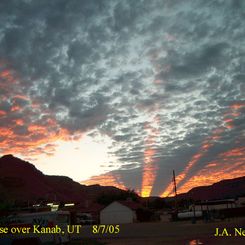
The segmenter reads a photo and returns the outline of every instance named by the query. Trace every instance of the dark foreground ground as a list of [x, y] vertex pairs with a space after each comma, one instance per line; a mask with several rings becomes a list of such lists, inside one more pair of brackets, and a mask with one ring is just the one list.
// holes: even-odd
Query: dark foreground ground
[[[164, 223], [139, 223], [123, 225], [120, 225], [120, 232], [116, 235], [105, 235], [92, 234], [92, 226], [83, 227], [81, 233], [73, 236], [74, 241], [70, 244], [99, 245], [103, 244], [108, 245], [158, 245], [162, 244], [173, 245], [212, 245], [217, 245], [221, 244], [228, 245], [245, 244], [245, 218], [240, 218], [238, 219], [234, 219], [205, 223], [199, 220], [196, 224], [192, 224], [191, 221], [172, 222]], [[226, 236], [214, 236], [217, 227], [222, 232], [225, 227], [228, 233], [232, 235]], [[235, 236], [234, 228], [242, 228], [244, 236]], [[223, 235], [227, 235], [225, 231]]]

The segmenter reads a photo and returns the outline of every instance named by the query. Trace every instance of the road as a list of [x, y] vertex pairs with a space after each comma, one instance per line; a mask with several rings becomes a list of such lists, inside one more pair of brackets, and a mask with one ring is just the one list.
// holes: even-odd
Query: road
[[[245, 244], [245, 231], [244, 232], [244, 236], [235, 236], [234, 228], [240, 228], [245, 229], [245, 218], [244, 218], [206, 223], [199, 221], [195, 224], [193, 224], [189, 221], [157, 223], [137, 223], [120, 225], [120, 232], [117, 234], [93, 234], [93, 226], [84, 226], [79, 234], [73, 234], [72, 238], [78, 240], [83, 240], [83, 238], [95, 239], [105, 244], [112, 245], [139, 245], [137, 244], [146, 245], [163, 244], [184, 245], [209, 244], [207, 245], [230, 244], [238, 245], [241, 244]], [[222, 232], [225, 227], [231, 236], [225, 236], [227, 232], [224, 232], [224, 236], [214, 236], [217, 227]]]

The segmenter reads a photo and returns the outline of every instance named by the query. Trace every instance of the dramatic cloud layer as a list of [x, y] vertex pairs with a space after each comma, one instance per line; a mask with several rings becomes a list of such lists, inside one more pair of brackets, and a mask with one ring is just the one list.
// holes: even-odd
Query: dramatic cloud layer
[[[172, 194], [171, 173], [174, 168], [179, 191], [183, 192], [197, 185], [210, 184], [224, 178], [231, 178], [245, 175], [244, 163], [245, 159], [245, 49], [244, 43], [245, 31], [243, 26], [245, 2], [241, 0], [190, 1], [168, 0], [145, 1], [91, 0], [76, 1], [56, 0], [25, 0], [21, 1], [3, 0], [0, 4], [0, 146], [1, 154], [12, 153], [37, 161], [43, 153], [51, 157], [56, 154], [57, 142], [64, 141], [80, 141], [86, 135], [94, 139], [101, 138], [110, 139], [108, 153], [114, 160], [101, 167], [103, 174], [99, 176], [93, 176], [87, 183], [112, 184], [122, 188], [135, 188], [142, 196], [155, 195], [165, 196]], [[81, 156], [81, 166], [75, 172], [82, 171], [89, 167]]]

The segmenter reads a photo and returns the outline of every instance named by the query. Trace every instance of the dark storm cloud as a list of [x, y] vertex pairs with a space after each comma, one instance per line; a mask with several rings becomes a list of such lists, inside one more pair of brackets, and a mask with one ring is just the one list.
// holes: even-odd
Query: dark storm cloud
[[[108, 135], [114, 142], [110, 152], [117, 157], [123, 169], [136, 167], [133, 175], [137, 173], [139, 180], [142, 169], [137, 167], [144, 164], [144, 154], [147, 149], [154, 150], [153, 162], [159, 167], [160, 176], [157, 180], [154, 189], [157, 193], [166, 184], [172, 169], [176, 169], [177, 174], [183, 170], [192, 156], [196, 154], [207, 137], [212, 135], [215, 129], [224, 128], [219, 138], [190, 173], [192, 175], [218, 154], [232, 146], [244, 131], [244, 109], [231, 110], [230, 106], [235, 103], [244, 103], [245, 96], [244, 81], [245, 72], [244, 59], [245, 50], [243, 45], [244, 29], [242, 25], [244, 1], [115, 1], [90, 0], [86, 1], [13, 1], [0, 2], [0, 85], [14, 80], [5, 73], [7, 68], [19, 83], [14, 83], [12, 92], [6, 85], [1, 86], [0, 94], [1, 98], [0, 110], [10, 114], [1, 118], [1, 126], [11, 125], [16, 135], [24, 135], [31, 123], [42, 126], [47, 125], [50, 117], [54, 125], [49, 130], [67, 129], [70, 134], [96, 129], [99, 133]], [[233, 112], [231, 127], [226, 129], [225, 115]], [[25, 125], [15, 125], [17, 119], [23, 119]], [[41, 132], [29, 136], [36, 140], [41, 136]], [[14, 98], [17, 93], [28, 96], [29, 100], [20, 97]], [[134, 184], [119, 170], [125, 178], [125, 182]], [[164, 176], [165, 183], [160, 182]]]

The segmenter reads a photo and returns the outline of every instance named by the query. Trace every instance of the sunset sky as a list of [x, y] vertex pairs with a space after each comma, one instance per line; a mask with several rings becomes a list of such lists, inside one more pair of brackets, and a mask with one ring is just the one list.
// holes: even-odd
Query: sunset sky
[[57, 175], [65, 175], [84, 184], [101, 184], [133, 189], [143, 196], [155, 195], [168, 196], [172, 194], [173, 188], [171, 181], [174, 168], [178, 192], [184, 192], [198, 185], [208, 185], [223, 179], [245, 176], [245, 33], [244, 24], [245, 0], [195, 0], [153, 0], [72, 0], [0, 0], [0, 155], [11, 154], [29, 161], [46, 174]]

